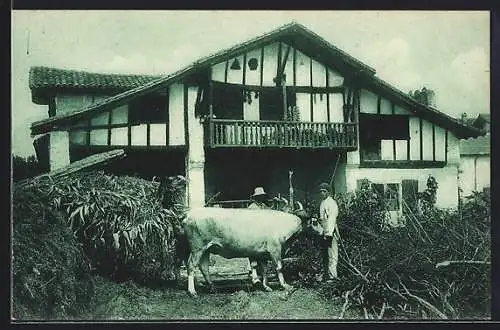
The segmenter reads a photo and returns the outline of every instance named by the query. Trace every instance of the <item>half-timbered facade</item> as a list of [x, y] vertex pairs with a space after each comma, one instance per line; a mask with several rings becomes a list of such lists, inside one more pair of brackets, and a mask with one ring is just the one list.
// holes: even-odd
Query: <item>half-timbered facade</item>
[[180, 171], [189, 178], [188, 191], [191, 205], [202, 205], [216, 193], [224, 199], [246, 199], [255, 186], [262, 186], [273, 195], [288, 193], [288, 171], [294, 171], [294, 187], [299, 198], [310, 198], [319, 182], [332, 180], [338, 192], [354, 190], [361, 179], [368, 178], [392, 201], [394, 215], [401, 214], [404, 195], [425, 189], [427, 175], [434, 175], [439, 183], [438, 202], [441, 206], [455, 206], [458, 198], [449, 192], [457, 191], [457, 169], [459, 162], [458, 138], [481, 135], [479, 130], [469, 127], [429, 106], [422, 104], [376, 77], [374, 70], [345, 53], [301, 25], [292, 23], [269, 33], [197, 61], [192, 65], [166, 76], [107, 75], [36, 67], [30, 72], [30, 85], [34, 102], [49, 105], [49, 118], [32, 124], [32, 135], [45, 136], [51, 168], [55, 168], [94, 152], [121, 147], [137, 157], [133, 162], [121, 166], [137, 172], [148, 171], [152, 175], [173, 174]]

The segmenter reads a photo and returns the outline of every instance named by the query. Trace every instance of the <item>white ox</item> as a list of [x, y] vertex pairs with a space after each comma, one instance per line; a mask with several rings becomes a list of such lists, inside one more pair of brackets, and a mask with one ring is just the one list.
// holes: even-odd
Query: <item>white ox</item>
[[209, 254], [216, 254], [226, 258], [239, 258], [246, 257], [257, 261], [263, 277], [262, 285], [266, 291], [272, 291], [267, 284], [265, 264], [270, 258], [275, 265], [280, 285], [286, 290], [292, 287], [285, 282], [282, 272], [282, 249], [284, 244], [291, 236], [300, 231], [306, 225], [304, 221], [296, 215], [280, 211], [270, 210], [234, 209], [203, 207], [189, 211], [183, 223], [184, 231], [190, 251], [187, 263], [188, 281], [188, 291], [191, 295], [196, 296], [194, 280], [194, 272], [197, 265], [210, 288], [213, 289], [213, 284], [209, 275]]

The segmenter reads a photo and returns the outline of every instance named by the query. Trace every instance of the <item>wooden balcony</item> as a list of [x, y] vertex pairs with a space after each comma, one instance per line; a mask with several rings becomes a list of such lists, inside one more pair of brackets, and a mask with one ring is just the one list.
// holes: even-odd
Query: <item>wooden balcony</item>
[[213, 148], [222, 147], [255, 147], [262, 148], [266, 147], [289, 148], [318, 148], [341, 149], [355, 150], [357, 147], [357, 123], [351, 123], [303, 122], [279, 121], [254, 121], [219, 119], [212, 119], [207, 121], [206, 132], [206, 145]]

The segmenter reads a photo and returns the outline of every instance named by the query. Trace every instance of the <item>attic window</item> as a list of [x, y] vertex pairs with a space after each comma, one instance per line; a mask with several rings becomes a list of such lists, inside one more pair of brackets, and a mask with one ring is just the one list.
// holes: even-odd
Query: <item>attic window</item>
[[252, 58], [248, 61], [248, 65], [251, 71], [255, 71], [257, 69], [258, 65], [258, 60], [256, 58]]
[[237, 58], [236, 57], [230, 67], [231, 70], [240, 70], [241, 68], [240, 64]]

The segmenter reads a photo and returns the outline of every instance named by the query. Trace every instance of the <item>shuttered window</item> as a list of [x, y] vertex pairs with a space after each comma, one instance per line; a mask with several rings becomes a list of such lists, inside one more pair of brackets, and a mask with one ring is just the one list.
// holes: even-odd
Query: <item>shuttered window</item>
[[403, 205], [402, 209], [404, 214], [406, 214], [410, 211], [412, 212], [416, 211], [417, 206], [418, 192], [418, 180], [402, 180], [402, 193]]
[[398, 211], [399, 209], [399, 184], [395, 183], [390, 183], [385, 186], [385, 198], [387, 205], [389, 211]]
[[[371, 183], [371, 187], [376, 194], [380, 197], [386, 202], [387, 208], [390, 211], [400, 211], [401, 200], [399, 192], [400, 183], [389, 183], [385, 184], [377, 183]], [[363, 180], [357, 180], [357, 190], [360, 190], [363, 182]], [[407, 181], [414, 181], [412, 180], [404, 180]]]

